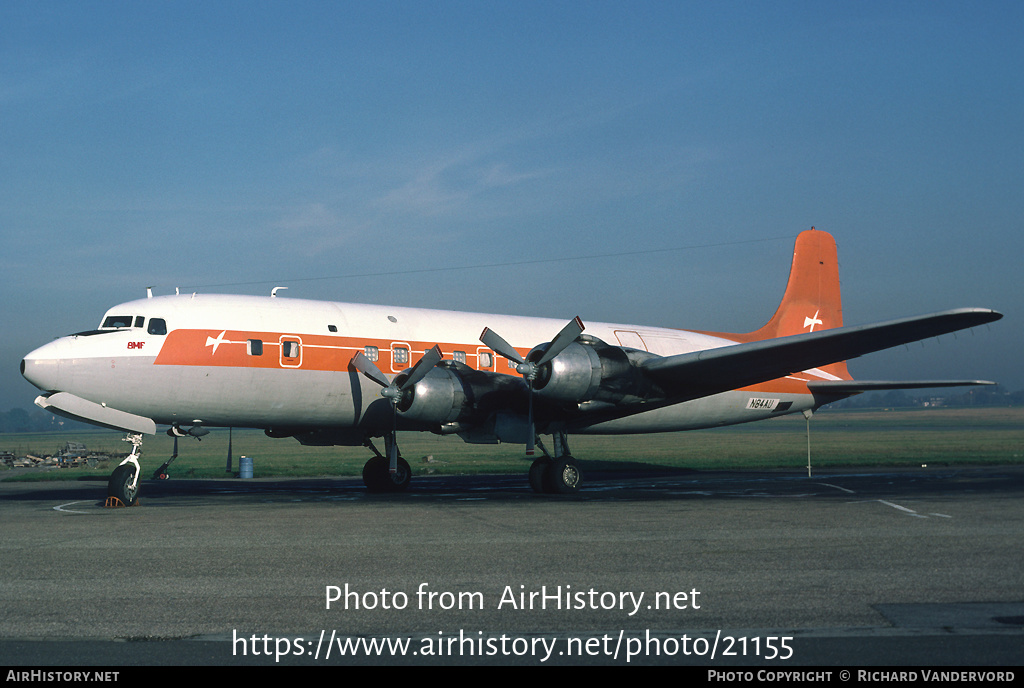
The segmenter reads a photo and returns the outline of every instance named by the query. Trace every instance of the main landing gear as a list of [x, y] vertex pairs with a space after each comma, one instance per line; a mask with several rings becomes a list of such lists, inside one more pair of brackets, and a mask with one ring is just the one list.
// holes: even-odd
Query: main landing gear
[[[393, 434], [387, 434], [385, 438], [385, 449], [387, 456], [380, 453], [368, 438], [364, 444], [376, 455], [364, 465], [362, 475], [364, 483], [369, 491], [379, 493], [404, 491], [408, 486], [411, 480], [412, 473], [410, 465], [400, 454]], [[390, 462], [388, 458], [393, 451], [396, 455], [395, 471], [391, 470]]]
[[545, 455], [535, 460], [532, 464], [529, 471], [529, 482], [532, 489], [538, 493], [557, 494], [573, 494], [579, 491], [582, 481], [582, 474], [576, 461], [569, 453], [567, 438], [564, 432], [555, 432], [553, 436], [553, 443], [554, 455], [548, 452], [538, 438], [536, 443]]
[[[529, 470], [529, 483], [534, 492], [548, 494], [573, 494], [579, 491], [582, 484], [582, 473], [575, 459], [570, 455], [565, 433], [558, 432], [553, 435], [553, 454], [537, 439], [536, 444], [545, 455], [533, 462]], [[364, 464], [362, 475], [364, 483], [370, 492], [381, 493], [391, 493], [405, 491], [410, 484], [412, 472], [409, 464], [401, 455], [395, 443], [393, 433], [385, 436], [385, 455], [380, 452], [368, 438], [363, 444], [376, 455]], [[391, 471], [388, 457], [394, 452], [397, 457], [395, 471]]]
[[115, 468], [108, 480], [108, 493], [107, 506], [137, 506], [140, 487], [139, 479], [141, 468], [139, 461], [143, 436], [139, 434], [129, 434], [123, 441], [129, 442], [134, 446], [128, 457]]

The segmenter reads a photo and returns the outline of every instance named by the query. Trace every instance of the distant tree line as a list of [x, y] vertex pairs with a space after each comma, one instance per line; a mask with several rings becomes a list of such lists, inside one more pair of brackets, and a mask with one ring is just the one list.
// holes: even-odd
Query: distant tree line
[[923, 390], [895, 390], [862, 394], [828, 405], [831, 409], [884, 408], [921, 408], [942, 407], [951, 408], [988, 407], [1008, 407], [1024, 405], [1024, 390], [1012, 392], [998, 385], [967, 388], [958, 388]]
[[0, 412], [0, 434], [7, 433], [80, 431], [93, 426], [63, 418], [42, 410], [34, 409], [30, 411], [20, 408], [15, 408], [5, 412]]

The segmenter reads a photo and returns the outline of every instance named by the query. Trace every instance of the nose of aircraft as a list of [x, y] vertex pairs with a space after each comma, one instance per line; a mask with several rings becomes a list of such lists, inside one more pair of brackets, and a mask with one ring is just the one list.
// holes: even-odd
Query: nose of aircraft
[[21, 373], [31, 384], [44, 391], [59, 391], [61, 387], [61, 380], [62, 362], [66, 355], [68, 346], [67, 341], [62, 338], [49, 343], [27, 354], [21, 363]]

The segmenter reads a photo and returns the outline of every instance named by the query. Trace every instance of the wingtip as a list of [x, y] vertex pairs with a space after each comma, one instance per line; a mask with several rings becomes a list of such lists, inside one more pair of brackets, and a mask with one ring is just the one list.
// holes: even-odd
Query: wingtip
[[981, 320], [981, 324], [998, 321], [1004, 317], [1003, 313], [989, 308], [974, 307], [976, 308], [965, 308], [954, 311], [966, 314], [971, 314], [976, 316]]

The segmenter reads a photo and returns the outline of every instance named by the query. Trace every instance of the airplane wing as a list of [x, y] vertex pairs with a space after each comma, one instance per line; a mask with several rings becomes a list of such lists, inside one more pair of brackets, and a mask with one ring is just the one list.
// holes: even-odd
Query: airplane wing
[[812, 393], [849, 395], [861, 392], [886, 390], [931, 388], [965, 386], [977, 386], [996, 385], [996, 382], [981, 380], [929, 380], [895, 381], [827, 380], [829, 381], [808, 381], [808, 387]]
[[[844, 327], [754, 342], [647, 360], [640, 364], [640, 369], [672, 399], [693, 399], [747, 386], [856, 357], [876, 351], [992, 322], [1001, 318], [1002, 314], [989, 309], [966, 308], [854, 327]], [[864, 390], [863, 383], [843, 380], [831, 382], [813, 382], [819, 390], [838, 393]], [[936, 381], [929, 381], [928, 386], [936, 386]]]

